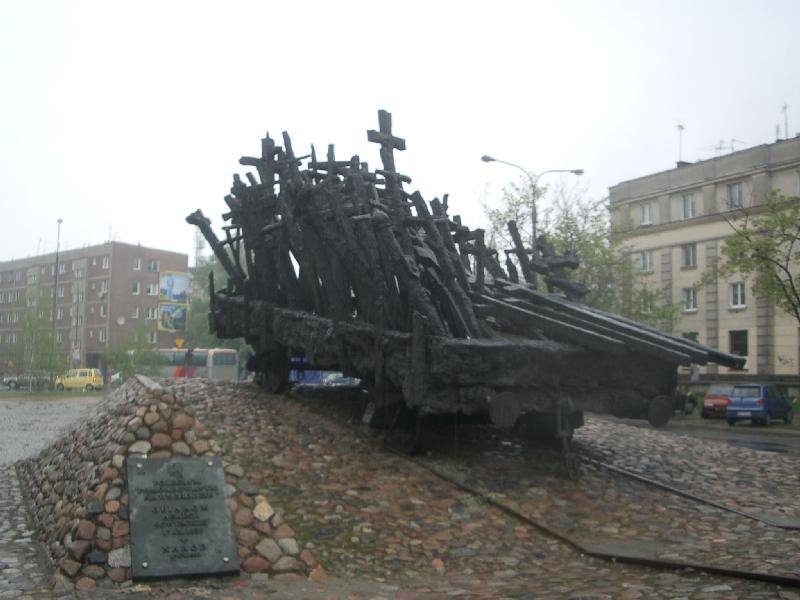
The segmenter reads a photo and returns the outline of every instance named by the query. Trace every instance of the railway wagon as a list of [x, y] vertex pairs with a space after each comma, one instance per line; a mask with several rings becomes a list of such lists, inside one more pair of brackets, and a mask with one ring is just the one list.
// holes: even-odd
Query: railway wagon
[[254, 351], [247, 366], [266, 389], [277, 392], [288, 386], [292, 356], [301, 353], [311, 368], [338, 371], [361, 380], [371, 395], [364, 419], [387, 428], [387, 441], [409, 453], [417, 449], [422, 425], [432, 416], [455, 413], [488, 420], [501, 428], [524, 424], [529, 430], [568, 443], [573, 429], [582, 425], [584, 411], [648, 418], [655, 427], [665, 424], [672, 412], [678, 365], [715, 363], [741, 369], [744, 359], [584, 305], [579, 301], [587, 290], [569, 279], [569, 270], [579, 265], [574, 254], [557, 255], [544, 235], [525, 246], [514, 220], [507, 223], [513, 247], [498, 251], [486, 246], [484, 230], [467, 228], [458, 216], [450, 216], [447, 197], [425, 201], [419, 191], [409, 192], [410, 177], [396, 171], [394, 152], [405, 149], [405, 140], [391, 133], [391, 114], [379, 110], [379, 129], [367, 131], [368, 140], [379, 144], [382, 168], [373, 170], [357, 156], [338, 161], [330, 145], [325, 159], [318, 159], [314, 146], [307, 156], [296, 156], [287, 132], [280, 147], [268, 134], [262, 141], [261, 157], [243, 157], [239, 163], [251, 169], [243, 179], [235, 174], [221, 239], [199, 209], [186, 218], [204, 234], [228, 276], [221, 288], [211, 276], [210, 329], [223, 338], [244, 337]]

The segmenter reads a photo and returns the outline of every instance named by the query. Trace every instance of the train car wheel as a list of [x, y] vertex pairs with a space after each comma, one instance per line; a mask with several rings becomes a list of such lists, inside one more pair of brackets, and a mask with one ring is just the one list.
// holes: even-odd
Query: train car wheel
[[386, 433], [384, 437], [384, 442], [387, 447], [401, 453], [409, 455], [414, 455], [420, 452], [421, 444], [420, 445], [423, 419], [419, 417], [416, 410], [408, 408], [404, 404], [396, 405], [394, 412], [394, 418], [391, 426]]

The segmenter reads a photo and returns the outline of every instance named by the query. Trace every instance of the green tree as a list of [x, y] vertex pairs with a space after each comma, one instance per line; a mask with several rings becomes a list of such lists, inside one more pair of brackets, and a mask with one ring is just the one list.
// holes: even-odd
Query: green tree
[[240, 365], [248, 348], [243, 339], [222, 339], [210, 332], [209, 320], [210, 300], [208, 290], [209, 274], [213, 272], [216, 289], [226, 286], [227, 275], [217, 259], [212, 255], [208, 257], [198, 257], [197, 263], [192, 269], [193, 285], [190, 297], [189, 310], [187, 321], [186, 345], [192, 347], [213, 348], [218, 347], [235, 349], [239, 351]]
[[767, 299], [795, 318], [800, 326], [800, 197], [789, 197], [772, 190], [764, 206], [741, 210], [735, 217], [727, 220], [734, 233], [725, 240], [721, 253], [723, 260], [714, 263], [704, 277], [706, 283], [715, 280], [715, 275], [725, 277], [738, 273], [751, 279], [753, 295]]
[[[615, 313], [664, 329], [670, 330], [678, 309], [671, 303], [662, 290], [650, 290], [642, 282], [643, 274], [635, 267], [630, 249], [612, 232], [607, 205], [607, 199], [591, 200], [586, 197], [586, 188], [577, 184], [572, 186], [557, 185], [553, 189], [537, 187], [537, 201], [540, 207], [546, 193], [548, 202], [538, 226], [539, 232], [545, 234], [557, 253], [561, 254], [569, 252], [577, 254], [581, 265], [569, 275], [572, 280], [585, 286], [589, 291], [582, 301], [590, 306]], [[517, 221], [523, 240], [530, 239], [531, 221], [531, 192], [529, 183], [524, 179], [505, 188], [498, 206], [489, 206], [484, 202], [484, 211], [489, 221], [488, 244], [503, 256], [504, 250], [512, 246], [506, 223], [512, 219]]]
[[159, 375], [160, 360], [155, 350], [155, 344], [148, 343], [147, 331], [145, 327], [140, 325], [125, 340], [118, 343], [113, 347], [108, 349], [104, 354], [106, 364], [110, 366], [112, 371], [120, 373], [121, 380], [124, 381], [136, 374], [155, 376]]
[[60, 371], [65, 363], [66, 356], [54, 345], [54, 334], [51, 310], [48, 300], [47, 288], [38, 286], [30, 286], [26, 292], [16, 303], [16, 314], [21, 327], [17, 357], [23, 371], [30, 373], [50, 373]]

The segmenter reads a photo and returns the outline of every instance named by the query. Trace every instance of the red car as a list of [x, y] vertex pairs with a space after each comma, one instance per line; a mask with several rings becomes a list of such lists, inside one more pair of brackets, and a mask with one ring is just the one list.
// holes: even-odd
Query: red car
[[727, 407], [730, 403], [730, 396], [733, 390], [733, 385], [726, 385], [714, 384], [709, 387], [704, 397], [701, 412], [701, 417], [706, 418], [712, 417], [721, 418], [726, 418]]

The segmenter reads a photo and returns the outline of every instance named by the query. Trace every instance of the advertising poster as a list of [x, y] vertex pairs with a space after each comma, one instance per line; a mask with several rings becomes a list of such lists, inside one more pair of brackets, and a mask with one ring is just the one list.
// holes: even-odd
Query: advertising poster
[[158, 304], [158, 330], [168, 332], [181, 332], [186, 331], [187, 314], [188, 310], [188, 305], [183, 303], [177, 303], [163, 302]]
[[159, 300], [164, 302], [173, 303], [188, 303], [188, 293], [190, 281], [190, 274], [181, 272], [163, 271], [159, 277]]

